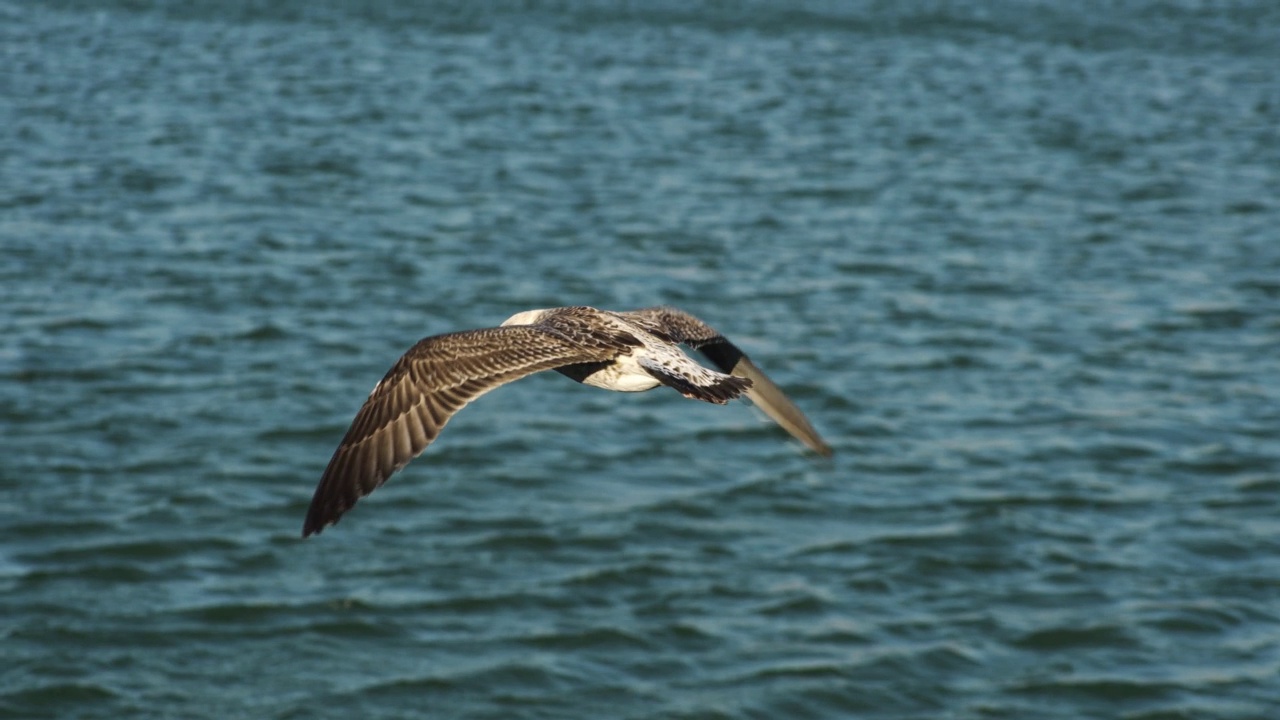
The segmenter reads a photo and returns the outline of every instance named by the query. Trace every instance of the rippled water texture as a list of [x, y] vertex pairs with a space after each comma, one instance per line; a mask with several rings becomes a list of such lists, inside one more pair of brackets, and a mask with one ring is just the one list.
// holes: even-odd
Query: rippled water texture
[[[1280, 714], [1280, 8], [1273, 2], [625, 2], [537, 3], [72, 2], [0, 2], [0, 671], [0, 716], [16, 718], [1277, 718]], [[623, 396], [540, 375], [487, 396], [458, 416], [429, 452], [319, 538], [298, 538], [309, 494], [356, 408], [397, 355], [423, 335], [495, 324], [519, 309], [578, 303], [618, 309], [673, 302], [715, 323], [790, 391], [837, 450], [831, 462], [810, 456], [743, 404], [713, 408], [665, 390]]]

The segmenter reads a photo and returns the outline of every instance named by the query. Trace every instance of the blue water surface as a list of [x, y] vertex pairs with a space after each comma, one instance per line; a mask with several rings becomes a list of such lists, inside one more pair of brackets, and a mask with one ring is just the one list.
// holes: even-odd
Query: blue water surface
[[[18, 718], [1127, 718], [1280, 718], [1280, 5], [1266, 1], [972, 2], [339, 2], [0, 0], [0, 602], [0, 716]], [[427, 453], [318, 538], [298, 537], [319, 474], [367, 392], [403, 350], [424, 335], [496, 324], [521, 309], [571, 304], [625, 309], [673, 303], [715, 324], [790, 392], [837, 451], [829, 462], [813, 456], [746, 406], [693, 403], [666, 389], [625, 396], [538, 375], [486, 396], [457, 416]]]

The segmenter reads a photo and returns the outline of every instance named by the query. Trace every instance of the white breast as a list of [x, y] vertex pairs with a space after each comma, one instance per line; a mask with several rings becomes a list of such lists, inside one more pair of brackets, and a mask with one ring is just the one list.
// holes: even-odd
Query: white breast
[[582, 380], [584, 384], [620, 392], [638, 392], [653, 389], [660, 384], [658, 380], [639, 366], [633, 355], [629, 354], [618, 357], [616, 361]]

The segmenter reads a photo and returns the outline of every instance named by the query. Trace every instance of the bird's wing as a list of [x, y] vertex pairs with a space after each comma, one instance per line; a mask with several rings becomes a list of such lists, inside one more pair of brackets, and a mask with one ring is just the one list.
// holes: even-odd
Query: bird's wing
[[395, 472], [425, 450], [455, 413], [468, 403], [494, 388], [540, 371], [575, 363], [607, 361], [638, 341], [621, 338], [587, 337], [585, 344], [556, 326], [575, 326], [572, 321], [482, 329], [427, 337], [407, 351], [370, 393], [332, 457], [319, 482], [304, 522], [303, 538], [334, 523], [361, 498], [374, 491]]
[[676, 308], [663, 306], [618, 313], [648, 331], [697, 350], [723, 372], [752, 380], [752, 384], [745, 395], [777, 424], [814, 451], [824, 456], [831, 456], [832, 450], [816, 431], [806, 417], [775, 383], [737, 347], [713, 328], [694, 316]]

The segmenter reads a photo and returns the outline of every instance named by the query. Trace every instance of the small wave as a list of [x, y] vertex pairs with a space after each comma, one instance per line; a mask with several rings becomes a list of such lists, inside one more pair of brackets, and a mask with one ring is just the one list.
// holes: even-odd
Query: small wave
[[519, 532], [503, 531], [488, 535], [480, 539], [469, 542], [468, 546], [474, 549], [504, 552], [524, 552], [542, 555], [555, 550], [561, 546], [561, 540], [551, 533], [539, 532]]
[[675, 574], [662, 564], [654, 561], [642, 561], [621, 566], [613, 566], [589, 570], [572, 576], [563, 581], [564, 585], [571, 587], [605, 588], [621, 586], [630, 587], [661, 578], [671, 577]]
[[507, 661], [449, 672], [434, 673], [416, 677], [404, 677], [365, 686], [358, 691], [360, 695], [375, 696], [383, 699], [400, 695], [420, 697], [425, 693], [438, 693], [442, 691], [463, 692], [492, 692], [494, 688], [501, 688], [502, 693], [525, 692], [535, 692], [541, 695], [557, 688], [565, 687], [571, 676], [546, 663], [533, 659], [520, 661]]
[[1215, 635], [1243, 625], [1250, 619], [1246, 615], [1225, 604], [1209, 604], [1202, 603], [1174, 605], [1146, 609], [1144, 613], [1147, 617], [1143, 623], [1163, 633], [1207, 634]]
[[162, 560], [186, 560], [195, 553], [215, 551], [229, 551], [239, 548], [241, 544], [214, 536], [180, 539], [162, 538], [134, 541], [97, 543], [65, 547], [26, 555], [23, 559], [28, 562], [61, 565], [100, 564], [109, 565], [115, 562], [146, 562]]
[[1011, 688], [1013, 692], [1038, 696], [1048, 700], [1055, 699], [1090, 700], [1108, 703], [1173, 699], [1183, 688], [1175, 681], [1141, 679], [1132, 677], [1090, 676], [1067, 676], [1059, 678], [1027, 681], [1016, 684]]
[[1040, 629], [1029, 632], [1013, 640], [1013, 645], [1027, 650], [1047, 651], [1099, 647], [1122, 647], [1127, 648], [1138, 647], [1140, 643], [1123, 626], [1105, 624], [1079, 627], [1064, 626]]
[[832, 605], [828, 600], [813, 592], [806, 592], [802, 594], [771, 602], [758, 610], [760, 614], [773, 617], [808, 617], [817, 616], [831, 609]]
[[120, 696], [109, 688], [96, 684], [72, 683], [57, 683], [21, 690], [1, 696], [5, 702], [0, 704], [0, 708], [7, 704], [14, 704], [37, 710], [43, 706], [65, 709], [73, 704], [84, 703], [101, 703], [117, 700]]
[[593, 651], [600, 650], [614, 652], [650, 651], [654, 641], [639, 634], [625, 631], [617, 627], [604, 627], [598, 626], [575, 630], [543, 633], [516, 638], [516, 642], [536, 648], [547, 650], [574, 651]]

